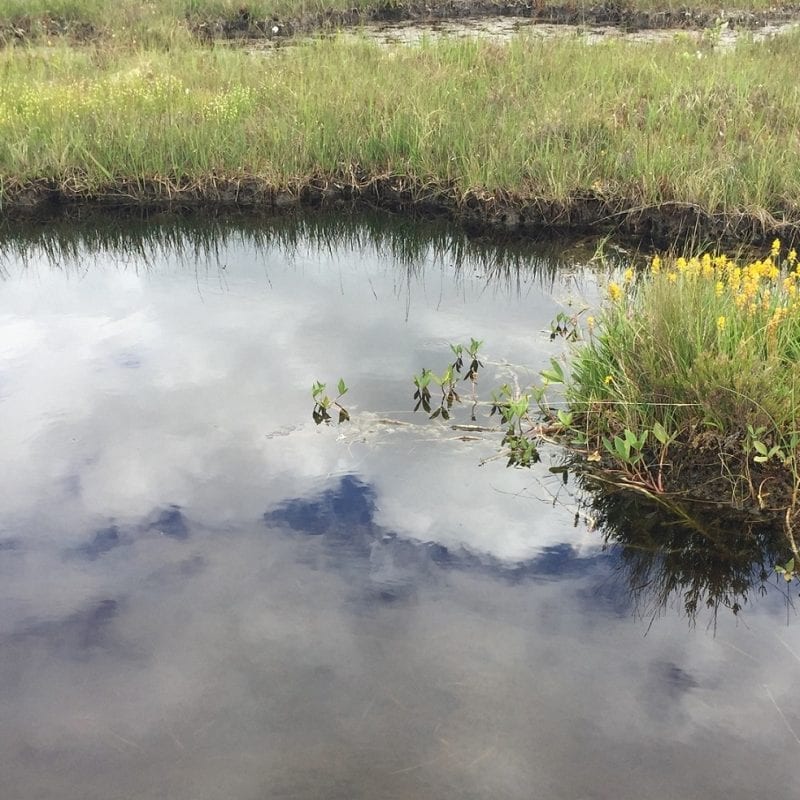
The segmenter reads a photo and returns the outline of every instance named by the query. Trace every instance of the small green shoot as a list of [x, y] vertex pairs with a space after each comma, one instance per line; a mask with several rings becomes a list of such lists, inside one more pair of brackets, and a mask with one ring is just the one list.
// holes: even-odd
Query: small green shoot
[[312, 417], [317, 426], [323, 423], [330, 424], [332, 418], [330, 413], [334, 409], [338, 410], [338, 420], [340, 424], [351, 419], [348, 410], [338, 401], [347, 393], [348, 388], [341, 377], [337, 385], [338, 394], [334, 399], [325, 394], [326, 384], [319, 381], [313, 383], [311, 391], [314, 402]]
[[795, 566], [795, 560], [793, 556], [785, 565], [777, 565], [773, 568], [777, 574], [782, 575], [784, 579], [787, 583], [791, 582], [796, 575]]

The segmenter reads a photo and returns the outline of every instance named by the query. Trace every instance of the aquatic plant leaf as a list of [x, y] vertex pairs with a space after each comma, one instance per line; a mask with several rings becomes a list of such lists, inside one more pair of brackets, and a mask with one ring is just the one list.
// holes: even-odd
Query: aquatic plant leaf
[[540, 375], [551, 383], [563, 383], [564, 377], [563, 369], [557, 360], [553, 358], [551, 361], [551, 369], [541, 370]]
[[663, 444], [667, 444], [669, 440], [669, 436], [666, 431], [664, 427], [660, 422], [656, 421], [653, 425], [652, 432], [655, 437], [659, 443]]

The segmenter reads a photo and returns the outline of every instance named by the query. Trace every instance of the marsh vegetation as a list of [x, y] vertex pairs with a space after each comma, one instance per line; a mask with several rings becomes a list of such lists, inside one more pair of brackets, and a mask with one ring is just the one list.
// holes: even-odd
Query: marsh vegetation
[[267, 207], [296, 202], [365, 202], [396, 207], [432, 209], [505, 231], [530, 232], [547, 226], [624, 230], [668, 242], [678, 235], [772, 237], [777, 230], [787, 238], [799, 221], [800, 91], [794, 79], [798, 33], [763, 43], [741, 42], [730, 52], [698, 51], [696, 44], [679, 40], [645, 48], [614, 41], [586, 48], [580, 40], [535, 41], [520, 35], [504, 46], [484, 41], [440, 41], [415, 47], [386, 49], [364, 42], [320, 41], [260, 58], [237, 49], [209, 48], [187, 43], [168, 47], [14, 47], [0, 52], [0, 199], [6, 212], [53, 202]]
[[613, 468], [620, 483], [648, 494], [690, 498], [708, 506], [739, 508], [784, 529], [794, 557], [800, 561], [795, 538], [800, 518], [800, 402], [797, 365], [800, 360], [800, 272], [796, 250], [784, 250], [776, 238], [768, 256], [743, 264], [723, 255], [662, 260], [658, 255], [640, 275], [628, 268], [619, 281], [608, 284], [608, 298], [597, 321], [589, 317], [586, 341], [578, 348], [571, 361], [565, 396], [570, 413], [569, 427], [589, 459]]

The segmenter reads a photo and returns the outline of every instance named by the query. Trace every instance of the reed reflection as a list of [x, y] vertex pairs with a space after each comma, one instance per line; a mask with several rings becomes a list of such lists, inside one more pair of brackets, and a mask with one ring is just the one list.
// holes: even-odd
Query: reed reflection
[[744, 514], [739, 515], [710, 505], [706, 506], [673, 499], [659, 502], [629, 490], [611, 490], [586, 476], [580, 480], [586, 490], [585, 509], [601, 530], [605, 543], [617, 553], [618, 569], [625, 577], [634, 606], [639, 613], [654, 619], [671, 604], [679, 604], [692, 621], [703, 611], [710, 611], [713, 620], [721, 608], [737, 614], [760, 597], [781, 592], [774, 567], [786, 560], [788, 548], [786, 537], [780, 528]]
[[[7, 275], [8, 264], [43, 260], [63, 270], [81, 269], [94, 259], [111, 256], [120, 264], [150, 269], [170, 259], [192, 267], [224, 267], [232, 247], [250, 251], [274, 249], [289, 260], [310, 249], [330, 254], [350, 250], [370, 250], [405, 270], [409, 278], [418, 277], [426, 263], [451, 268], [456, 276], [478, 275], [489, 283], [508, 286], [524, 276], [550, 286], [557, 275], [591, 259], [598, 246], [593, 239], [550, 240], [534, 243], [528, 240], [476, 238], [440, 219], [419, 220], [379, 213], [337, 214], [290, 215], [263, 219], [248, 217], [221, 220], [207, 215], [183, 218], [168, 216], [110, 218], [106, 216], [90, 216], [83, 220], [60, 218], [23, 225], [0, 225], [0, 276]], [[606, 261], [625, 252], [605, 243]]]

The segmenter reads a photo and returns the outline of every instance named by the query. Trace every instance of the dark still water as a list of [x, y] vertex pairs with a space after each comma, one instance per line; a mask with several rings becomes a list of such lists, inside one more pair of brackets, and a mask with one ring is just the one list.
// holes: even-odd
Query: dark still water
[[[758, 571], [777, 557], [766, 540], [760, 552], [715, 552], [701, 535], [681, 534], [667, 521], [670, 552], [657, 551], [653, 513], [630, 506], [617, 515], [619, 530], [589, 525], [586, 498], [547, 469], [561, 458], [553, 451], [533, 470], [505, 469], [496, 433], [467, 434], [411, 414], [411, 376], [423, 367], [441, 370], [450, 359], [449, 343], [483, 338], [487, 369], [480, 386], [529, 381], [564, 345], [550, 342], [550, 322], [560, 310], [579, 308], [596, 296], [596, 273], [581, 249], [490, 248], [445, 229], [366, 220], [355, 224], [321, 220], [238, 227], [175, 228], [158, 224], [4, 234], [0, 294], [0, 792], [1, 800], [186, 800], [528, 798], [795, 798], [800, 750], [800, 628], [790, 592]], [[311, 420], [311, 383], [346, 378], [352, 425], [317, 428]]]

